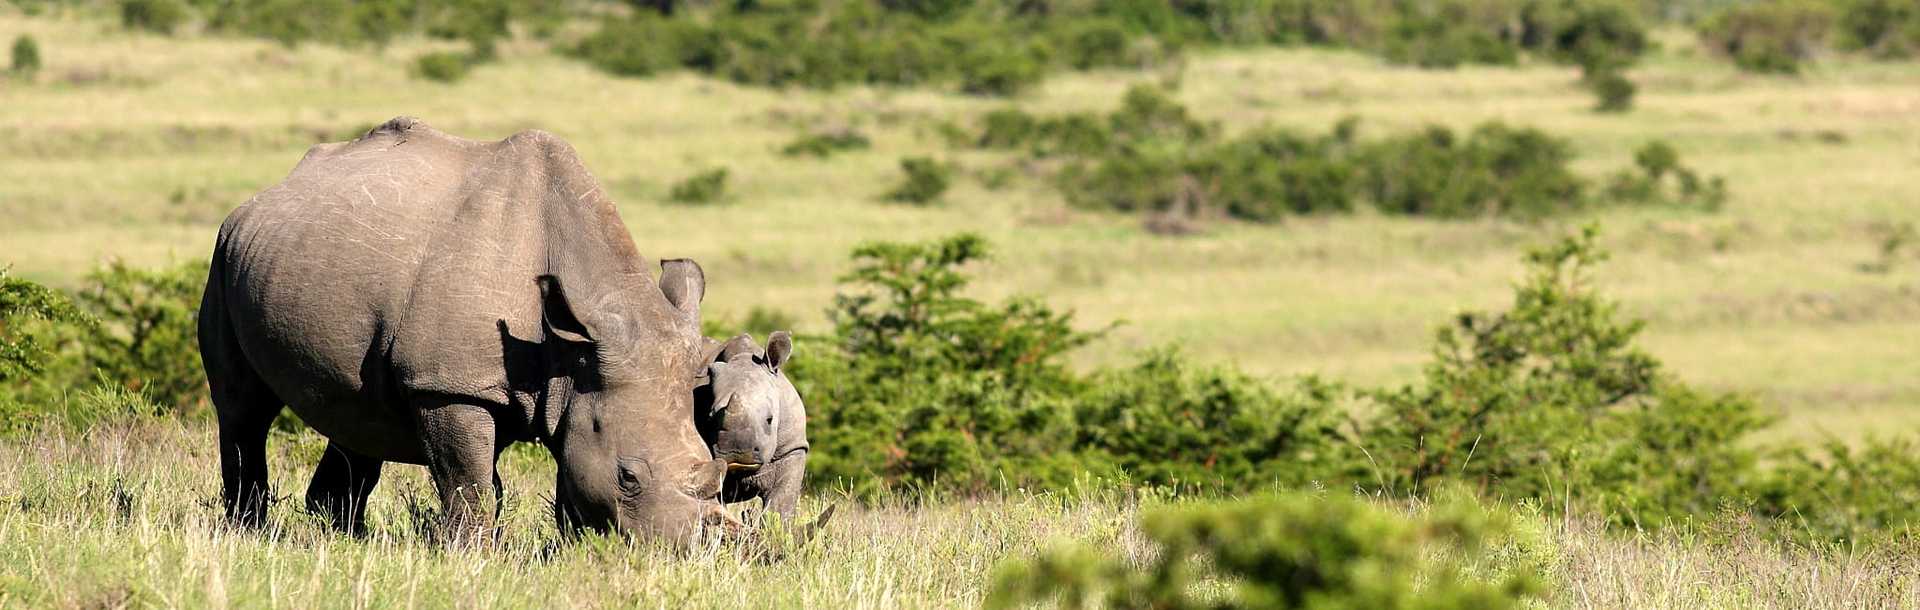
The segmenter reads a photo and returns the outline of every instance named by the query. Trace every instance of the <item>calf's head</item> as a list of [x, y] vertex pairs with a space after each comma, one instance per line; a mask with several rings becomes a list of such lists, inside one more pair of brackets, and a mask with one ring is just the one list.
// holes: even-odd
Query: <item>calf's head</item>
[[773, 333], [763, 353], [747, 334], [727, 341], [708, 366], [708, 385], [696, 389], [694, 410], [702, 434], [710, 444], [715, 458], [727, 462], [730, 469], [750, 469], [767, 463], [776, 457], [777, 443], [784, 427], [797, 424], [781, 419], [798, 410], [786, 408], [788, 401], [798, 401], [798, 394], [780, 371], [792, 353], [791, 336], [784, 331]]

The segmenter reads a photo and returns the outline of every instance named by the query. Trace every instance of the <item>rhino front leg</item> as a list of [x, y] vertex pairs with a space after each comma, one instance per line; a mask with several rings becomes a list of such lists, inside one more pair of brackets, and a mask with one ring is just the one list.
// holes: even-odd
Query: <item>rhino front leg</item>
[[336, 529], [360, 536], [366, 534], [365, 519], [367, 498], [378, 483], [384, 461], [355, 452], [335, 442], [330, 442], [317, 466], [306, 496], [308, 510], [328, 517]]
[[800, 450], [778, 457], [753, 477], [755, 486], [760, 488], [765, 509], [780, 515], [783, 523], [792, 525], [803, 486], [807, 451]]
[[429, 469], [442, 502], [445, 519], [444, 525], [451, 541], [485, 540], [492, 532], [494, 509], [488, 502], [497, 498], [495, 464], [496, 449], [495, 422], [489, 410], [481, 406], [442, 401], [420, 404], [420, 427]]

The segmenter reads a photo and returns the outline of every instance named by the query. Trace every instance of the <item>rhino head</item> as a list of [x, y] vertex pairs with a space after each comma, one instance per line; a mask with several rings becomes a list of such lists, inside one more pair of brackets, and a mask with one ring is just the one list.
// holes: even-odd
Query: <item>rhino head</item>
[[696, 395], [696, 417], [705, 417], [707, 425], [700, 427], [711, 444], [714, 458], [728, 462], [730, 470], [753, 469], [779, 456], [782, 428], [797, 423], [786, 421], [788, 401], [799, 398], [780, 372], [792, 352], [791, 338], [787, 332], [776, 332], [771, 337], [763, 354], [747, 334], [736, 337], [723, 345], [720, 353], [708, 366], [709, 387], [696, 389], [711, 393], [710, 397]]
[[541, 277], [544, 341], [551, 378], [536, 417], [557, 463], [555, 513], [563, 533], [587, 529], [644, 535], [684, 545], [712, 526], [738, 532], [742, 525], [726, 515], [717, 499], [726, 477], [727, 462], [714, 459], [690, 419], [694, 383], [705, 371], [698, 329], [698, 306], [706, 283], [698, 266], [689, 260], [664, 261], [659, 291], [650, 294], [570, 298], [558, 277]]

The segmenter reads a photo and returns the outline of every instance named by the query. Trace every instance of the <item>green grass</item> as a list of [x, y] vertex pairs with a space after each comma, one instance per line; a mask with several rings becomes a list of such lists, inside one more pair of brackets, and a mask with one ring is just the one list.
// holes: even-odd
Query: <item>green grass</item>
[[[1272, 227], [1214, 223], [1199, 236], [1165, 238], [1143, 232], [1135, 218], [1069, 209], [1049, 187], [1025, 177], [998, 191], [963, 178], [931, 209], [879, 204], [902, 156], [934, 154], [976, 169], [1012, 162], [1004, 154], [947, 152], [932, 127], [937, 120], [968, 119], [1005, 102], [913, 90], [772, 91], [676, 74], [648, 80], [614, 79], [527, 42], [503, 44], [502, 59], [451, 85], [413, 80], [406, 61], [432, 44], [404, 40], [380, 52], [202, 37], [165, 37], [126, 32], [100, 17], [27, 18], [0, 8], [0, 40], [28, 33], [41, 41], [46, 65], [32, 81], [0, 81], [0, 255], [22, 276], [68, 287], [104, 257], [152, 261], [204, 257], [224, 211], [281, 178], [313, 142], [338, 140], [400, 113], [418, 116], [441, 129], [475, 138], [498, 138], [528, 127], [554, 131], [573, 143], [616, 197], [642, 251], [654, 257], [695, 257], [713, 278], [706, 310], [738, 317], [756, 305], [793, 312], [804, 330], [824, 330], [824, 312], [852, 245], [867, 239], [921, 239], [970, 229], [994, 241], [998, 257], [978, 272], [981, 297], [1029, 292], [1076, 311], [1089, 327], [1123, 319], [1127, 325], [1076, 357], [1084, 365], [1115, 363], [1143, 347], [1177, 341], [1199, 356], [1271, 376], [1314, 372], [1367, 384], [1411, 378], [1434, 325], [1456, 310], [1494, 306], [1508, 295], [1518, 251], [1585, 218], [1537, 225], [1494, 221], [1442, 222], [1372, 216], [1297, 219]], [[1596, 115], [1574, 69], [1543, 64], [1423, 72], [1352, 53], [1312, 50], [1233, 51], [1192, 56], [1179, 75], [1179, 100], [1233, 131], [1269, 123], [1320, 131], [1345, 114], [1364, 118], [1363, 134], [1379, 135], [1432, 122], [1462, 128], [1495, 118], [1571, 137], [1592, 176], [1629, 164], [1632, 150], [1652, 138], [1670, 139], [1690, 166], [1729, 178], [1732, 200], [1719, 214], [1617, 209], [1599, 214], [1613, 258], [1602, 277], [1630, 311], [1651, 320], [1645, 341], [1681, 374], [1712, 388], [1756, 393], [1789, 417], [1781, 433], [1799, 438], [1897, 430], [1920, 421], [1920, 382], [1905, 346], [1920, 342], [1920, 263], [1882, 275], [1858, 270], [1876, 257], [1875, 223], [1920, 220], [1920, 64], [1835, 59], [1797, 78], [1754, 76], [1701, 55], [1684, 35], [1667, 32], [1663, 50], [1630, 74], [1643, 87], [1632, 114]], [[1034, 112], [1110, 108], [1129, 84], [1170, 75], [1098, 71], [1056, 77], [1017, 103]], [[829, 126], [854, 126], [873, 137], [874, 146], [818, 161], [785, 159], [778, 150], [797, 134]], [[732, 169], [731, 207], [689, 208], [665, 203], [673, 179], [722, 162]], [[1823, 132], [1842, 134], [1844, 143], [1821, 142]]]

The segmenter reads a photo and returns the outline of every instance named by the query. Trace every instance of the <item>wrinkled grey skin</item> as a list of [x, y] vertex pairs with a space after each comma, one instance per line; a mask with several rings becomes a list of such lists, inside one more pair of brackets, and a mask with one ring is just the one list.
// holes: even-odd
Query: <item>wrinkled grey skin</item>
[[705, 279], [692, 261], [666, 261], [658, 283], [610, 201], [570, 146], [551, 134], [529, 130], [495, 143], [455, 138], [402, 116], [351, 142], [315, 146], [286, 179], [233, 211], [220, 230], [200, 315], [200, 344], [218, 420], [225, 510], [233, 521], [259, 523], [269, 494], [264, 446], [268, 427], [284, 404], [330, 441], [306, 495], [308, 506], [345, 528], [357, 529], [384, 461], [426, 464], [455, 532], [487, 532], [498, 509], [497, 453], [513, 442], [541, 442], [557, 460], [555, 515], [565, 532], [587, 527], [687, 541], [705, 525], [725, 522], [716, 500], [727, 465], [714, 460], [691, 420], [693, 385], [707, 365], [697, 312]]
[[695, 388], [696, 422], [716, 457], [736, 465], [730, 469], [720, 497], [723, 502], [731, 503], [760, 498], [765, 508], [779, 514], [783, 521], [791, 523], [802, 491], [809, 447], [806, 435], [806, 412], [801, 398], [783, 371], [792, 354], [791, 338], [785, 331], [773, 333], [764, 352], [749, 335], [743, 334], [713, 348], [707, 385]]

